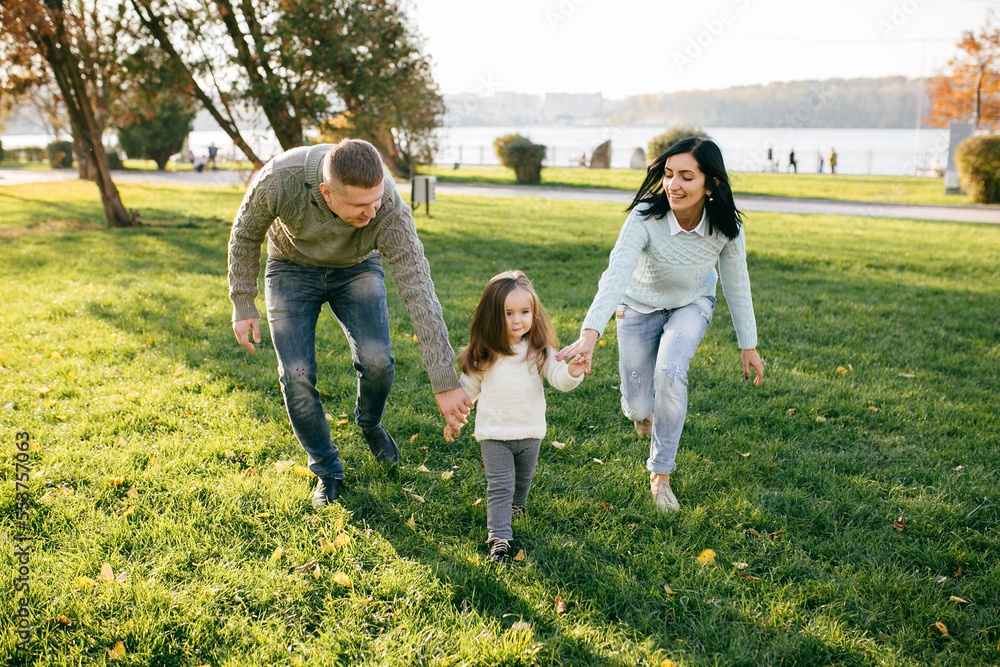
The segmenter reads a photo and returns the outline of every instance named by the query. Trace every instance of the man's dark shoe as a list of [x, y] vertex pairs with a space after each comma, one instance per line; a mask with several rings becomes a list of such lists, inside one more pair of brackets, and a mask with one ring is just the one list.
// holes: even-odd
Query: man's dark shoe
[[380, 424], [372, 429], [362, 429], [362, 433], [373, 455], [379, 462], [395, 465], [399, 463], [400, 459], [400, 454], [398, 446], [391, 436], [383, 426]]
[[339, 498], [341, 489], [343, 484], [343, 480], [332, 477], [320, 477], [312, 496], [312, 504], [315, 509], [319, 510], [335, 501]]

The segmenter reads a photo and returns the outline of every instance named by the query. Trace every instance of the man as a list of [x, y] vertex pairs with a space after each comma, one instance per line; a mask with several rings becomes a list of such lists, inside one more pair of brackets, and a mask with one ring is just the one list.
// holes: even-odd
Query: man
[[311, 500], [318, 509], [339, 498], [344, 475], [338, 448], [334, 446], [316, 386], [315, 329], [322, 305], [328, 303], [346, 335], [359, 382], [354, 417], [375, 458], [391, 465], [399, 462], [399, 448], [381, 423], [394, 375], [382, 259], [388, 267], [414, 325], [423, 362], [442, 416], [455, 428], [464, 423], [472, 405], [459, 384], [453, 363], [454, 355], [412, 216], [383, 167], [379, 152], [368, 142], [346, 139], [338, 143], [291, 149], [269, 161], [253, 180], [235, 216], [229, 243], [229, 293], [234, 306], [233, 329], [238, 343], [252, 353], [261, 341], [259, 315], [255, 305], [262, 241], [268, 236], [265, 298], [268, 322], [277, 356], [280, 386], [294, 433], [308, 455], [309, 466], [319, 479]]

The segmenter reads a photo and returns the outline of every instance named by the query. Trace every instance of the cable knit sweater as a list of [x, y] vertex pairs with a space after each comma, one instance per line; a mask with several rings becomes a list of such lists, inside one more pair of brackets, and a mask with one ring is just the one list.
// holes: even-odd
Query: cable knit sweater
[[527, 361], [528, 341], [522, 341], [512, 347], [513, 356], [500, 356], [491, 368], [481, 373], [463, 373], [460, 379], [461, 385], [471, 400], [478, 401], [475, 420], [475, 436], [477, 440], [499, 440], [542, 439], [546, 432], [545, 412], [546, 408], [542, 379], [543, 374], [550, 385], [561, 391], [570, 391], [581, 383], [584, 376], [571, 377], [567, 364], [555, 360], [555, 350], [550, 348], [540, 376], [537, 365]]
[[255, 305], [262, 243], [266, 235], [268, 256], [307, 266], [340, 268], [354, 265], [380, 254], [408, 311], [417, 335], [421, 356], [435, 393], [460, 387], [454, 367], [454, 356], [421, 242], [418, 238], [410, 209], [402, 200], [390, 175], [385, 172], [381, 207], [366, 227], [359, 229], [344, 222], [330, 210], [319, 189], [322, 178], [322, 159], [332, 146], [326, 144], [289, 150], [269, 161], [253, 180], [235, 216], [229, 243], [229, 295], [234, 306], [233, 321], [260, 317]]
[[[602, 333], [619, 303], [633, 306], [658, 309], [675, 309], [689, 304], [703, 296], [715, 296], [717, 283], [720, 276], [724, 295], [730, 310], [740, 349], [751, 349], [757, 346], [757, 331], [746, 261], [745, 241], [742, 228], [732, 241], [720, 233], [703, 236], [681, 232], [671, 237], [667, 217], [660, 219], [644, 216], [636, 207], [626, 219], [610, 257], [608, 267], [601, 277], [596, 295], [582, 325], [582, 329], [592, 329]], [[716, 263], [719, 268], [718, 278], [715, 268]]]

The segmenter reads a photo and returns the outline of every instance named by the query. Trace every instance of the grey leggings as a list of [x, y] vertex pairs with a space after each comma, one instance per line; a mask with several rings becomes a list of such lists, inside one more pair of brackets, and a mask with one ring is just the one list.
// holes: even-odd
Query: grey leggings
[[487, 525], [489, 532], [489, 540], [500, 539], [510, 540], [512, 536], [511, 522], [512, 512], [512, 505], [525, 505], [535, 470], [540, 446], [540, 439], [509, 440], [508, 441], [488, 440], [479, 441], [487, 480]]

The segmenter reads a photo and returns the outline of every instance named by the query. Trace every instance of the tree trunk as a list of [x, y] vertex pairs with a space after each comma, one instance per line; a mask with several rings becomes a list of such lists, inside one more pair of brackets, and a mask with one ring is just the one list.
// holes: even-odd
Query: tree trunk
[[[303, 130], [301, 120], [292, 114], [287, 99], [278, 91], [274, 90], [275, 76], [270, 70], [266, 53], [252, 53], [238, 22], [233, 6], [229, 0], [215, 0], [222, 20], [236, 48], [240, 62], [246, 72], [251, 83], [252, 94], [267, 117], [279, 143], [284, 150], [301, 146], [303, 142]], [[252, 5], [245, 14], [245, 19], [250, 30], [258, 29], [253, 11]], [[265, 70], [264, 77], [258, 69], [258, 65]]]
[[399, 148], [396, 144], [391, 132], [386, 129], [375, 131], [369, 139], [372, 144], [378, 149], [383, 161], [396, 178], [405, 179], [409, 179], [410, 175], [409, 168], [409, 161], [406, 156]]
[[135, 226], [138, 222], [137, 214], [129, 215], [121, 201], [119, 193], [112, 180], [106, 154], [103, 148], [101, 132], [96, 122], [78, 61], [70, 48], [70, 40], [66, 33], [62, 12], [53, 9], [50, 14], [56, 30], [39, 34], [41, 50], [52, 70], [70, 117], [74, 135], [82, 144], [81, 160], [87, 160], [89, 170], [92, 164], [98, 174], [96, 179], [108, 223], [114, 227]]
[[[264, 165], [264, 161], [259, 158], [242, 137], [236, 125], [222, 115], [209, 95], [198, 85], [186, 64], [175, 49], [163, 25], [161, 17], [153, 13], [152, 9], [148, 0], [131, 0], [140, 20], [170, 59], [181, 68], [185, 79], [192, 92], [223, 130], [251, 162], [255, 171], [261, 169]], [[149, 14], [144, 14], [143, 9]]]

